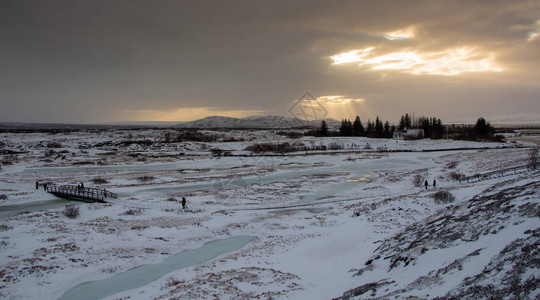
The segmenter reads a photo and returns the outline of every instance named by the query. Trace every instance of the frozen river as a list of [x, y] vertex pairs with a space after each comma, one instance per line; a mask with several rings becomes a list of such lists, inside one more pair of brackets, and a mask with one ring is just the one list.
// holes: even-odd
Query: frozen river
[[[389, 170], [402, 170], [411, 168], [428, 168], [434, 166], [434, 162], [432, 158], [441, 155], [441, 153], [434, 154], [416, 153], [400, 153], [377, 159], [363, 159], [355, 161], [344, 160], [345, 155], [325, 156], [313, 156], [308, 158], [308, 162], [329, 162], [332, 166], [327, 166], [286, 170], [279, 170], [260, 176], [250, 176], [234, 178], [227, 181], [211, 180], [211, 177], [199, 183], [153, 186], [147, 186], [124, 188], [119, 188], [115, 190], [121, 198], [125, 199], [140, 194], [159, 196], [178, 193], [184, 193], [203, 190], [212, 190], [243, 187], [254, 184], [269, 184], [287, 180], [298, 177], [318, 174], [327, 175], [342, 172], [347, 172], [351, 178], [360, 178], [376, 171]], [[229, 157], [218, 161], [214, 160], [191, 161], [179, 163], [123, 166], [111, 166], [40, 168], [24, 169], [22, 173], [39, 172], [46, 172], [50, 174], [70, 172], [83, 172], [91, 171], [107, 173], [113, 171], [117, 172], [140, 171], [172, 171], [189, 168], [195, 171], [197, 167], [213, 170], [225, 170], [240, 166], [244, 163], [243, 159]], [[355, 180], [347, 182], [327, 184], [308, 194], [301, 195], [298, 200], [288, 204], [308, 203], [328, 198], [334, 195], [365, 183]], [[70, 201], [53, 198], [49, 200], [12, 205], [0, 206], [0, 218], [7, 218], [21, 212], [60, 208]], [[117, 204], [130, 205], [127, 201], [120, 199]], [[279, 162], [279, 157], [273, 159]], [[138, 203], [132, 203], [135, 207]]]
[[255, 239], [255, 236], [236, 236], [230, 238], [215, 240], [211, 241], [196, 249], [185, 250], [177, 254], [168, 257], [158, 264], [141, 265], [127, 271], [117, 274], [105, 279], [95, 281], [91, 281], [80, 284], [69, 290], [59, 299], [74, 299], [85, 300], [100, 299], [125, 291], [141, 287], [154, 281], [174, 271], [191, 266], [203, 263], [215, 258], [223, 254], [237, 250], [243, 247]]

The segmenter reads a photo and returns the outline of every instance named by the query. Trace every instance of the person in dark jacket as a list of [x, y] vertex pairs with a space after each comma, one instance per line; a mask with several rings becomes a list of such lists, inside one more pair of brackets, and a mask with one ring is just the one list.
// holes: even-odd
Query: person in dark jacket
[[36, 189], [37, 191], [39, 187], [39, 183], [37, 180], [35, 184]]
[[185, 197], [182, 197], [182, 208], [185, 209], [186, 209], [186, 203], [187, 201]]
[[436, 188], [436, 180], [433, 180], [433, 187]]
[[427, 190], [429, 185], [427, 180], [425, 180], [425, 187]]

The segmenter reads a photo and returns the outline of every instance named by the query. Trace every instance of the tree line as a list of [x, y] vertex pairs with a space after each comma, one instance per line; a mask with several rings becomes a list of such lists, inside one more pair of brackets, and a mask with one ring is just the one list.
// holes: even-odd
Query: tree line
[[383, 122], [377, 115], [375, 121], [368, 120], [365, 127], [358, 115], [353, 121], [346, 119], [342, 119], [340, 127], [337, 131], [330, 130], [325, 120], [323, 120], [319, 129], [314, 132], [312, 131], [307, 133], [308, 135], [327, 136], [353, 136], [375, 138], [392, 138], [396, 130], [419, 129], [423, 130], [423, 138], [440, 139], [445, 137], [449, 137], [455, 139], [478, 140], [498, 140], [501, 138], [495, 136], [495, 130], [485, 118], [480, 117], [474, 126], [460, 125], [445, 126], [440, 118], [422, 116], [417, 118], [413, 118], [407, 113], [401, 116], [397, 127], [388, 121]]

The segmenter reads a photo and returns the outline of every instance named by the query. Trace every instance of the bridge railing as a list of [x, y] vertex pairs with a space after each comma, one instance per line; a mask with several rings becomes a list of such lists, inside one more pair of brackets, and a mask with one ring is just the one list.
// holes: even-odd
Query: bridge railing
[[53, 185], [48, 185], [47, 188], [47, 192], [62, 195], [75, 197], [97, 201], [106, 201], [107, 198], [117, 199], [118, 195], [104, 189], [81, 187], [73, 185], [59, 185], [61, 186]]

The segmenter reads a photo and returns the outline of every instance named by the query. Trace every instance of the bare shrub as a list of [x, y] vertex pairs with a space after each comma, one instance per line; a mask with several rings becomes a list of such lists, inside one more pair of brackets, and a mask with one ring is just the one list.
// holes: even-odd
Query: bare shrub
[[79, 161], [77, 162], [73, 162], [74, 167], [76, 165], [92, 165], [96, 164], [92, 161]]
[[43, 157], [46, 158], [54, 156], [54, 155], [58, 153], [55, 150], [51, 149], [48, 150], [43, 152]]
[[0, 194], [0, 200], [7, 200], [8, 198], [9, 197], [5, 194]]
[[8, 247], [9, 245], [9, 241], [2, 240], [1, 242], [0, 240], [0, 249], [4, 249]]
[[277, 132], [278, 135], [285, 136], [291, 139], [297, 139], [303, 137], [304, 135], [303, 133], [295, 131], [281, 131]]
[[362, 204], [354, 210], [353, 215], [357, 217], [362, 215], [364, 213], [368, 213], [377, 209], [379, 206], [380, 205], [375, 202], [370, 202], [372, 203], [366, 203]]
[[450, 192], [446, 191], [439, 191], [432, 195], [434, 199], [436, 204], [443, 204], [450, 203], [455, 201], [455, 198]]
[[536, 169], [538, 165], [538, 149], [537, 147], [530, 149], [529, 159], [529, 163], [531, 167], [531, 168]]
[[464, 174], [463, 174], [456, 172], [452, 172], [449, 174], [452, 179], [458, 181], [456, 180], [460, 180], [464, 178], [465, 177]]
[[141, 208], [131, 208], [133, 209], [129, 209], [122, 214], [124, 215], [142, 215], [143, 211], [143, 209]]
[[3, 165], [7, 165], [5, 166], [9, 165], [13, 165], [13, 161], [6, 159], [2, 160], [1, 163]]
[[182, 284], [186, 281], [182, 280], [179, 280], [173, 277], [170, 277], [165, 284], [166, 284], [166, 287], [174, 287], [178, 285]]
[[93, 179], [92, 178], [92, 182], [95, 184], [105, 184], [109, 183], [108, 180], [104, 179], [100, 177], [98, 177]]
[[13, 227], [5, 224], [0, 224], [0, 232], [7, 231], [11, 229], [13, 229]]
[[424, 179], [422, 175], [417, 174], [413, 179], [413, 183], [415, 187], [421, 187], [423, 183]]
[[51, 142], [47, 142], [46, 147], [49, 148], [62, 148], [62, 144], [58, 142], [54, 141], [49, 141]]
[[138, 181], [143, 182], [150, 182], [156, 179], [155, 178], [154, 176], [150, 176], [146, 175], [147, 176], [141, 176], [136, 178]]
[[451, 161], [453, 162], [449, 162], [447, 165], [448, 170], [449, 169], [453, 169], [457, 167], [458, 163], [457, 161]]
[[284, 153], [300, 151], [305, 151], [309, 149], [301, 143], [291, 143], [285, 142], [283, 143], [257, 143], [246, 147], [245, 150], [257, 153], [273, 152], [276, 153]]
[[329, 150], [342, 150], [344, 148], [343, 144], [337, 143], [338, 142], [333, 142], [329, 144], [328, 147]]
[[64, 215], [68, 217], [73, 219], [78, 217], [80, 213], [79, 210], [79, 206], [70, 204], [71, 205], [66, 205], [64, 211], [63, 210]]

